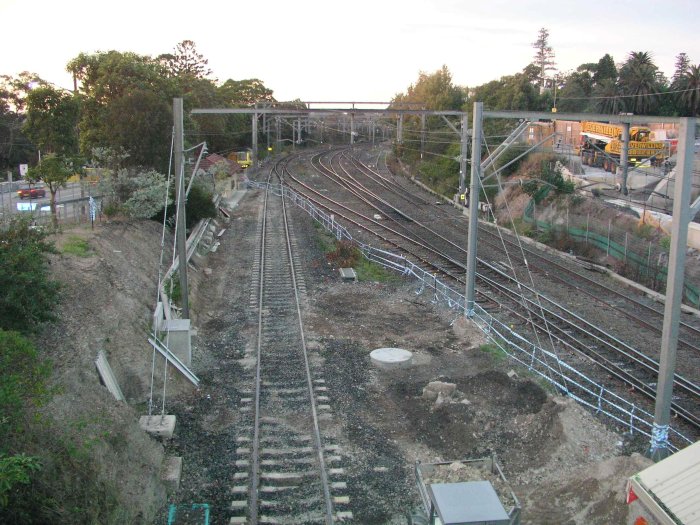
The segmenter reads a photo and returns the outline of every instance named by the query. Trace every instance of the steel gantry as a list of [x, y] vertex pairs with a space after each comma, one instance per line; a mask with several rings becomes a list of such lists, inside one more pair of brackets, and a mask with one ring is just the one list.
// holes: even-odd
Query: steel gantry
[[[460, 155], [456, 160], [460, 163], [459, 188], [460, 201], [466, 203], [466, 177], [467, 165], [471, 159], [471, 169], [469, 199], [468, 254], [465, 297], [465, 316], [474, 316], [475, 298], [476, 250], [477, 245], [479, 197], [483, 184], [485, 170], [491, 168], [496, 176], [500, 170], [494, 170], [494, 162], [515, 140], [529, 122], [559, 120], [594, 121], [621, 125], [623, 130], [623, 145], [621, 155], [622, 174], [621, 191], [627, 193], [626, 180], [630, 125], [652, 122], [679, 124], [680, 128], [674, 199], [672, 236], [669, 262], [654, 429], [649, 454], [656, 459], [664, 457], [670, 453], [668, 438], [671, 399], [684, 275], [685, 256], [689, 223], [700, 208], [700, 197], [691, 207], [690, 200], [696, 122], [695, 118], [653, 117], [637, 115], [617, 115], [484, 110], [482, 102], [473, 103], [472, 128], [468, 128], [468, 113], [463, 111], [437, 111], [393, 108], [369, 109], [356, 107], [362, 105], [390, 105], [388, 103], [350, 102], [316, 102], [299, 104], [348, 105], [352, 107], [290, 109], [266, 107], [244, 108], [204, 108], [191, 110], [192, 115], [221, 114], [247, 114], [252, 116], [253, 166], [257, 165], [258, 158], [257, 135], [257, 121], [262, 116], [267, 123], [270, 117], [274, 118], [277, 143], [281, 142], [280, 125], [281, 119], [297, 119], [301, 137], [301, 119], [348, 118], [350, 123], [349, 144], [355, 144], [355, 118], [361, 115], [376, 118], [396, 119], [396, 144], [402, 144], [404, 117], [408, 115], [418, 116], [421, 120], [421, 157], [425, 146], [425, 117], [440, 116], [460, 139]], [[521, 121], [509, 138], [482, 162], [483, 119], [513, 119]], [[175, 159], [182, 158], [183, 143], [181, 118], [176, 117]], [[460, 130], [448, 118], [455, 117], [460, 120]], [[178, 170], [176, 161], [176, 173], [184, 177], [184, 170]], [[181, 106], [181, 99], [175, 99], [174, 107]], [[181, 272], [187, 274], [185, 265]], [[184, 217], [184, 209], [178, 211]], [[548, 137], [532, 148], [546, 141]]]

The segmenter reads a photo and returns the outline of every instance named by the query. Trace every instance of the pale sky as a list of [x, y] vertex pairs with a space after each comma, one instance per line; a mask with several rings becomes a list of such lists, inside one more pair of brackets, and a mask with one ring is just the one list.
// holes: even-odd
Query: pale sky
[[596, 62], [607, 52], [620, 64], [631, 51], [648, 51], [668, 78], [673, 75], [676, 55], [686, 51], [694, 65], [700, 63], [700, 7], [697, 0], [636, 1], [614, 0], [603, 2], [524, 0], [513, 1], [497, 0], [278, 0], [185, 2], [180, 0], [121, 0], [113, 3], [94, 0], [0, 0], [2, 52], [0, 56], [0, 74], [15, 75], [25, 69], [67, 89], [73, 87], [64, 65], [80, 53], [114, 50], [153, 56], [169, 52], [183, 39], [193, 40], [218, 80], [260, 78], [278, 100], [329, 101], [388, 101], [417, 80], [420, 70], [430, 74], [446, 64], [456, 85], [474, 86], [521, 71], [534, 57], [533, 44], [541, 27], [548, 28], [558, 70], [568, 71], [585, 62]]

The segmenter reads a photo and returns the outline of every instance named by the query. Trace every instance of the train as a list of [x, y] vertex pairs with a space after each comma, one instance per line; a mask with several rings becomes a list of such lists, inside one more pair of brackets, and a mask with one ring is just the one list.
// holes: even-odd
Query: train
[[252, 151], [249, 149], [240, 151], [233, 152], [228, 155], [228, 159], [237, 162], [244, 170], [251, 166], [252, 162]]

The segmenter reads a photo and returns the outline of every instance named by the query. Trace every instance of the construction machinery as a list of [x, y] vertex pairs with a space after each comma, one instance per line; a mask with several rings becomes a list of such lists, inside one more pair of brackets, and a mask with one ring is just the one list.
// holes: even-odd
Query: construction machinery
[[[620, 163], [623, 147], [623, 126], [596, 122], [583, 121], [581, 125], [581, 143], [579, 151], [583, 164], [602, 168], [609, 172], [615, 172]], [[637, 166], [646, 163], [653, 165], [660, 165], [668, 156], [668, 148], [665, 142], [651, 140], [652, 132], [648, 127], [629, 127], [628, 165]]]

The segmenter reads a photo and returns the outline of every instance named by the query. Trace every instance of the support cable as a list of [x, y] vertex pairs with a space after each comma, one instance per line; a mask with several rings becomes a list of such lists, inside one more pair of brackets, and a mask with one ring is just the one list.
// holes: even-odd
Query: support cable
[[[515, 226], [512, 213], [507, 199], [504, 198], [507, 213], [516, 239], [519, 247], [529, 281], [532, 288], [535, 293], [534, 296], [535, 301], [540, 310], [540, 314], [553, 352], [556, 357], [557, 365], [560, 376], [563, 380], [567, 392], [566, 378], [561, 367], [561, 361], [558, 355], [553, 337], [541, 303], [539, 293], [537, 292], [532, 273], [529, 266], [520, 237]], [[522, 287], [503, 237], [502, 233], [499, 228], [496, 228], [518, 289], [524, 300], [524, 293]], [[538, 348], [543, 348], [534, 320], [528, 307], [524, 304], [526, 308], [528, 319], [532, 327], [537, 342]], [[493, 172], [496, 176], [499, 189], [503, 191], [503, 186], [500, 174], [500, 170], [495, 170], [492, 163], [491, 165]], [[484, 191], [484, 195], [495, 223], [495, 215], [494, 208], [489, 201], [488, 196]], [[551, 366], [547, 366], [547, 371], [551, 370]], [[546, 362], [546, 353], [543, 353]], [[487, 153], [489, 149], [487, 144]]]
[[[171, 144], [169, 160], [168, 173], [165, 191], [165, 196], [161, 242], [161, 248], [158, 272], [158, 281], [156, 293], [156, 299], [155, 310], [157, 310], [162, 284], [162, 274], [164, 254], [165, 244], [165, 235], [167, 224], [166, 222], [167, 214], [169, 188], [171, 177], [174, 143], [174, 126], [171, 133]], [[152, 416], [153, 398], [153, 393], [155, 369], [156, 348], [153, 348], [151, 377], [150, 381], [149, 410], [148, 416]], [[156, 332], [158, 327], [154, 326], [154, 332]]]

